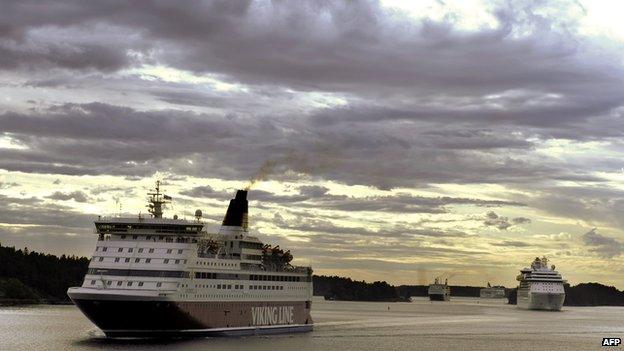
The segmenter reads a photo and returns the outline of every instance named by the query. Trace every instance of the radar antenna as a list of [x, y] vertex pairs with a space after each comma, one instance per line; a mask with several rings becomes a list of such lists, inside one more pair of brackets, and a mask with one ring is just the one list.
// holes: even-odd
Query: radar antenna
[[164, 205], [168, 204], [172, 198], [160, 192], [160, 179], [156, 183], [155, 191], [148, 193], [149, 197], [148, 211], [150, 212], [153, 218], [162, 218], [163, 211]]

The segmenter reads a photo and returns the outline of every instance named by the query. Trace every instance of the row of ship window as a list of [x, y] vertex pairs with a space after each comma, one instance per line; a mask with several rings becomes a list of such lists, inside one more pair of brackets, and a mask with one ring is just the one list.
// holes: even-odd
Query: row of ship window
[[[181, 262], [185, 265], [187, 261], [186, 259], [180, 260], [182, 259], [174, 259], [176, 260], [170, 259], [163, 259], [163, 264], [169, 264], [170, 262], [176, 264], [180, 264]], [[140, 258], [135, 258], [134, 261], [135, 263], [139, 263], [142, 261], [147, 264], [151, 263], [151, 258], [142, 259]], [[115, 264], [116, 263], [120, 262], [121, 258], [117, 256], [114, 260]], [[125, 258], [123, 262], [128, 263], [131, 261], [131, 258]], [[97, 262], [103, 262], [104, 258], [105, 257], [99, 257]]]
[[250, 285], [249, 288], [249, 290], [283, 290], [284, 288], [284, 286], [264, 286]]
[[[219, 284], [215, 285], [197, 285], [196, 283], [195, 288], [205, 288], [228, 289], [232, 289], [232, 285], [234, 290], [244, 290], [244, 285]], [[284, 290], [284, 286], [275, 286], [253, 285], [249, 285], [248, 288], [250, 290]], [[290, 290], [303, 290], [308, 287], [286, 287]], [[182, 285], [183, 287], [186, 285]]]
[[250, 275], [250, 280], [263, 281], [284, 281], [299, 282], [301, 277], [296, 276], [292, 276], [270, 275], [252, 275], [254, 274]]
[[[133, 235], [132, 238], [133, 241], [143, 240], [144, 237], [146, 241], [154, 241], [152, 242], [163, 241], [169, 243], [197, 243], [197, 239], [193, 238], [192, 239], [184, 237], [177, 237], [173, 238], [169, 236], [163, 238], [163, 236], [145, 236]], [[110, 234], [99, 233], [98, 237], [98, 241], [107, 241], [117, 237]], [[124, 235], [118, 237], [122, 240], [126, 239]]]
[[[271, 286], [249, 285], [249, 290], [284, 290], [284, 286]], [[236, 284], [235, 285], [227, 284], [217, 284], [215, 289], [225, 289], [244, 290], [244, 285], [240, 285]], [[129, 287], [133, 286], [135, 282], [131, 281], [127, 281], [125, 285]], [[144, 286], [144, 281], [138, 281], [136, 285], [140, 287]], [[289, 288], [289, 290], [302, 290], [306, 287], [297, 287], [295, 288]], [[109, 280], [104, 282], [108, 286], [112, 286], [113, 281]], [[117, 281], [115, 286], [123, 286], [123, 281]], [[162, 282], [157, 282], [155, 287], [162, 287]], [[91, 280], [90, 284], [95, 285], [98, 280]], [[182, 285], [183, 287], [188, 285]]]
[[[294, 276], [289, 276], [267, 275], [250, 275], [248, 280], [259, 281], [275, 281], [296, 282], [300, 282], [302, 277]], [[229, 279], [218, 273], [203, 272], [195, 272], [195, 279]], [[235, 277], [238, 278], [238, 275]]]
[[[108, 248], [109, 247], [104, 246], [100, 247], [101, 246], [97, 246], [95, 251], [99, 251], [106, 252]], [[129, 253], [133, 253], [134, 252], [134, 248], [128, 248], [127, 252]], [[173, 249], [167, 249], [166, 253], [168, 254], [172, 254], [173, 253]], [[137, 253], [142, 253], [144, 252], [144, 248], [139, 248]], [[118, 248], [117, 252], [124, 252], [124, 248], [120, 247], [121, 248]], [[150, 248], [148, 252], [150, 253], [154, 253], [155, 248]], [[183, 253], [183, 249], [178, 249], [176, 253], [181, 254]]]
[[182, 294], [181, 293], [180, 298], [193, 298], [197, 299], [204, 298], [268, 298], [272, 296], [269, 294], [256, 294], [252, 295], [230, 294]]
[[235, 267], [236, 265], [236, 263], [218, 262], [206, 262], [198, 261], [197, 263], [198, 265], [211, 266], [222, 266]]
[[[125, 285], [129, 287], [133, 286], [134, 282], [132, 281], [127, 281]], [[113, 281], [108, 280], [110, 281], [105, 281], [107, 286], [111, 286], [113, 282]], [[140, 281], [138, 283], [137, 281], [137, 286], [142, 287], [144, 284], [144, 282]], [[123, 282], [124, 281], [117, 281], [116, 285], [118, 286], [122, 286]], [[157, 287], [161, 287], [163, 283], [159, 282], [155, 284]], [[91, 280], [91, 285], [95, 285], [97, 281], [95, 280]]]
[[[137, 230], [151, 230], [156, 231], [160, 230], [162, 231], [193, 232], [197, 232], [201, 231], [202, 226], [193, 226], [165, 225], [154, 225], [136, 224], [132, 225], [122, 224], [100, 224], [95, 226], [102, 231], [113, 231], [120, 232], [118, 231]], [[126, 237], [126, 234], [122, 234], [121, 237]], [[164, 236], [160, 235], [158, 237], [162, 238]]]

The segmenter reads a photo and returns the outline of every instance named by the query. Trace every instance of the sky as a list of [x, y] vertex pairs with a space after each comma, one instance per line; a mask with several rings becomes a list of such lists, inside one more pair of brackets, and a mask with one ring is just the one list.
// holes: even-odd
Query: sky
[[624, 25], [619, 16], [624, 6], [616, 1], [187, 1], [3, 1], [0, 13], [0, 244], [51, 253], [90, 256], [96, 243], [92, 221], [99, 215], [145, 215], [146, 193], [160, 179], [167, 194], [175, 199], [164, 215], [191, 218], [196, 209], [202, 209], [208, 230], [216, 230], [236, 189], [263, 173], [249, 194], [251, 231], [265, 241], [292, 250], [296, 264], [312, 265], [317, 274], [334, 274], [367, 281], [384, 280], [394, 284], [425, 284], [442, 275], [455, 285], [515, 284], [515, 276], [537, 256], [546, 255], [571, 284], [593, 281], [624, 288]]

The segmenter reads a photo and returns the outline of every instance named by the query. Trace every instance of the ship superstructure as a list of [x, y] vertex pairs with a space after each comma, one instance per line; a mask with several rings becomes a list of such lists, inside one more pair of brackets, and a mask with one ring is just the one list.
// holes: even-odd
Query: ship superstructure
[[555, 270], [555, 265], [548, 267], [548, 259], [545, 257], [541, 258], [537, 257], [532, 263], [530, 268], [523, 268], [520, 275], [516, 276], [519, 283], [517, 291], [517, 305], [519, 308], [544, 310], [560, 310], [563, 305], [565, 297], [564, 285], [565, 281], [559, 273]]
[[480, 289], [480, 297], [483, 298], [505, 298], [506, 296], [506, 291], [504, 286], [491, 286], [489, 282], [488, 281], [486, 289], [484, 288]]
[[161, 193], [157, 183], [156, 191], [150, 193], [149, 206], [150, 217], [116, 218], [99, 218], [95, 223], [98, 238], [96, 247], [82, 286], [68, 289], [68, 295], [84, 314], [109, 337], [155, 337], [185, 335], [241, 335], [267, 333], [308, 331], [313, 328], [310, 314], [312, 295], [312, 268], [291, 266], [292, 255], [287, 251], [264, 244], [256, 237], [249, 235], [247, 190], [239, 190], [231, 201], [219, 232], [209, 234], [204, 228], [201, 211], [196, 211], [195, 220], [169, 219], [163, 217], [163, 207], [171, 198]]
[[444, 284], [440, 283], [438, 278], [436, 276], [434, 283], [429, 285], [428, 290], [428, 296], [431, 301], [449, 301], [451, 292], [448, 284], [448, 280], [445, 280]]

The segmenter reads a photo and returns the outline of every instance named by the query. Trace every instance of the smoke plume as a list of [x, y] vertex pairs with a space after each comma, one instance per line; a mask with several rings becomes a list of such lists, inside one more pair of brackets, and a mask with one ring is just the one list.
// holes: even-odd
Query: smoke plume
[[273, 170], [277, 164], [277, 160], [266, 160], [263, 164], [258, 170], [250, 179], [248, 183], [243, 190], [249, 190], [257, 183], [266, 179]]

